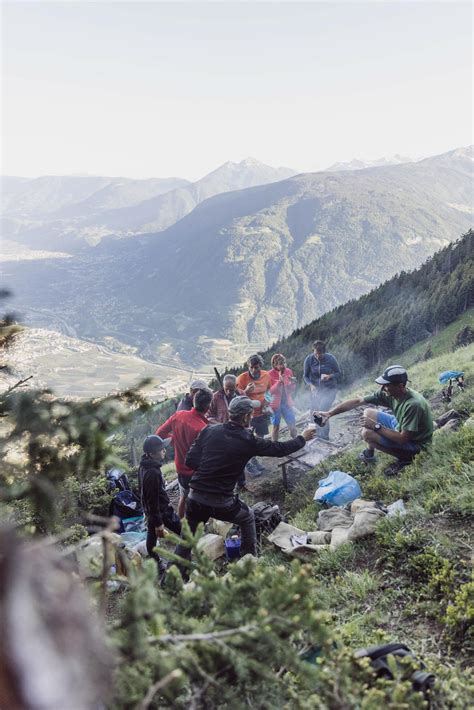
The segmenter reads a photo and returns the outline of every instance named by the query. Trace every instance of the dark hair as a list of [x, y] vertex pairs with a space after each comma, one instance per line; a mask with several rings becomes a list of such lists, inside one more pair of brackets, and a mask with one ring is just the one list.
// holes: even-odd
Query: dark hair
[[201, 413], [205, 413], [208, 410], [212, 400], [212, 392], [209, 390], [198, 390], [194, 396], [193, 401], [193, 405], [195, 409]]
[[313, 349], [321, 352], [324, 353], [326, 352], [326, 345], [325, 341], [317, 340], [313, 342]]
[[253, 364], [257, 364], [257, 362], [260, 367], [263, 367], [264, 363], [264, 361], [262, 357], [257, 353], [252, 355], [248, 358], [247, 364], [250, 366]]

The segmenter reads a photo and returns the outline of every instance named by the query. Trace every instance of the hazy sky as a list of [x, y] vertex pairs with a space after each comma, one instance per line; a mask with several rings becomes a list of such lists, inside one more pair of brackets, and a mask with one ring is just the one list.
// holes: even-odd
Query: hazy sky
[[371, 159], [395, 153], [413, 156], [437, 154], [472, 142], [472, 4], [449, 2], [222, 2], [11, 2], [2, 4], [3, 61], [2, 142], [2, 174], [25, 175], [81, 173], [141, 177], [176, 175], [194, 180], [224, 162], [251, 156], [273, 165], [286, 165], [299, 170], [319, 170], [334, 162], [359, 157]]

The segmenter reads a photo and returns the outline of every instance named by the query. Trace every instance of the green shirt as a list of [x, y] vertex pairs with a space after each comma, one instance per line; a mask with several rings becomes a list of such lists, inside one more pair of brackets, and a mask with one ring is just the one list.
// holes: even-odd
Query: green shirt
[[423, 396], [414, 390], [407, 388], [404, 398], [400, 400], [390, 396], [381, 390], [373, 393], [364, 397], [364, 401], [370, 404], [385, 406], [391, 409], [398, 422], [397, 431], [408, 431], [413, 433], [410, 441], [419, 445], [420, 447], [425, 448], [431, 441], [433, 433], [433, 422], [429, 404]]

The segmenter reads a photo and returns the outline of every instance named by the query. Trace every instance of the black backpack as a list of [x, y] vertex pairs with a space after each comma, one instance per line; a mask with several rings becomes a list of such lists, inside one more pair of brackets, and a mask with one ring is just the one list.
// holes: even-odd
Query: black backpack
[[139, 499], [131, 490], [124, 490], [116, 494], [110, 502], [109, 511], [109, 516], [115, 516], [119, 518], [121, 522], [119, 531], [124, 533], [125, 529], [122, 521], [131, 518], [140, 517], [143, 513]]
[[365, 658], [369, 658], [372, 666], [377, 676], [389, 679], [393, 679], [393, 675], [387, 660], [387, 655], [392, 655], [396, 661], [403, 658], [408, 657], [416, 661], [420, 669], [412, 672], [410, 679], [414, 690], [422, 693], [425, 699], [430, 703], [429, 692], [433, 687], [435, 680], [435, 676], [425, 670], [424, 664], [416, 658], [411, 650], [405, 645], [401, 643], [392, 643], [361, 649], [355, 653], [355, 658], [360, 659]]
[[257, 537], [261, 537], [262, 534], [270, 534], [284, 519], [280, 512], [279, 505], [273, 505], [262, 501], [251, 506], [251, 510], [254, 512], [257, 535]]

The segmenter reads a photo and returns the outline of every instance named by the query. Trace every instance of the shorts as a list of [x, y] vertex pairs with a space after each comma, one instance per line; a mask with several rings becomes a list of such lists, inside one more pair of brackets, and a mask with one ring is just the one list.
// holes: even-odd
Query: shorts
[[262, 438], [269, 433], [268, 424], [268, 415], [258, 415], [260, 416], [253, 417], [251, 421], [251, 427], [256, 435]]
[[[397, 458], [401, 458], [410, 459], [420, 452], [421, 448], [418, 444], [412, 442], [408, 442], [404, 444], [397, 444], [380, 434], [380, 442], [383, 447], [392, 451]], [[398, 422], [395, 416], [386, 412], [377, 411], [377, 422], [387, 428], [394, 430], [398, 430]]]
[[192, 476], [185, 475], [181, 474], [178, 474], [178, 483], [180, 495], [182, 497], [187, 498], [189, 493], [190, 488], [190, 484]]
[[281, 406], [272, 413], [271, 421], [274, 426], [278, 426], [280, 423], [282, 415], [288, 426], [295, 426], [296, 420], [294, 410], [287, 404], [281, 404]]

